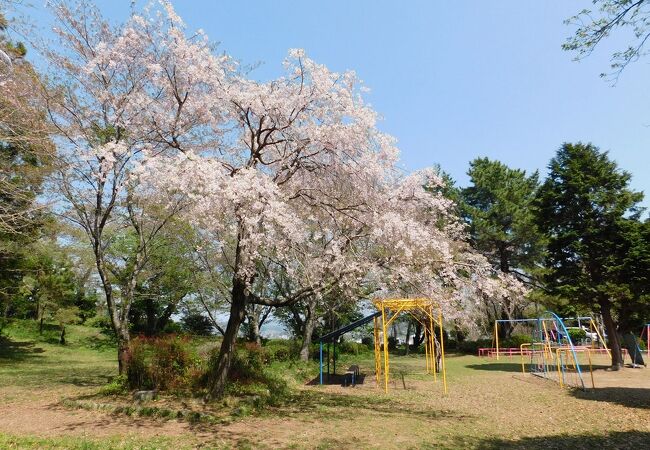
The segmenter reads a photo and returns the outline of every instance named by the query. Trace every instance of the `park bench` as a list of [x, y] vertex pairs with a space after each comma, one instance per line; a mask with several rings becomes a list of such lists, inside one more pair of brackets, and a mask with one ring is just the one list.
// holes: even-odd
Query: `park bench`
[[355, 386], [358, 379], [360, 375], [360, 370], [358, 365], [351, 365], [346, 371], [344, 375], [344, 386], [348, 386], [348, 377], [350, 378], [351, 382], [351, 386]]

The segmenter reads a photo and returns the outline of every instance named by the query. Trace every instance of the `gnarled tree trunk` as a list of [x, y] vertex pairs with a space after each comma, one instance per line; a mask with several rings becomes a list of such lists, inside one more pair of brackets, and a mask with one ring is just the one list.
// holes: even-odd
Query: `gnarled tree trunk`
[[208, 399], [220, 398], [223, 394], [235, 349], [236, 339], [241, 325], [245, 318], [246, 310], [246, 306], [248, 302], [247, 289], [243, 280], [234, 277], [232, 291], [232, 297], [229, 320], [225, 331], [217, 360], [209, 375]]
[[308, 361], [310, 356], [309, 351], [312, 340], [312, 337], [316, 322], [316, 298], [310, 298], [306, 303], [305, 318], [303, 326], [302, 339], [301, 347], [299, 356], [301, 361]]
[[261, 343], [262, 345], [260, 330], [260, 311], [256, 308], [248, 308], [247, 316], [248, 326], [248, 338], [250, 342], [254, 342], [261, 347]]
[[611, 354], [611, 366], [612, 370], [619, 370], [623, 368], [624, 364], [622, 352], [618, 334], [618, 330], [611, 314], [611, 302], [607, 299], [599, 299], [599, 303], [604, 324], [608, 339], [609, 347]]

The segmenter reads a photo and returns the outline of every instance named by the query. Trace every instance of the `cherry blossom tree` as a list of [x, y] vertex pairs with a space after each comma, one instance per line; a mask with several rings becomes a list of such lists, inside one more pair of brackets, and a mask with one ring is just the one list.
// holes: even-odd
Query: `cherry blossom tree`
[[[223, 394], [237, 336], [250, 305], [279, 307], [327, 294], [336, 289], [353, 298], [360, 286], [381, 296], [397, 292], [440, 297], [446, 313], [460, 315], [452, 292], [465, 282], [496, 290], [504, 286], [493, 274], [485, 259], [470, 252], [462, 224], [453, 214], [453, 203], [439, 193], [442, 181], [434, 170], [403, 176], [396, 166], [398, 154], [394, 139], [377, 129], [377, 113], [363, 101], [363, 87], [353, 72], [336, 73], [308, 58], [302, 50], [291, 50], [285, 62], [285, 76], [261, 83], [242, 75], [229, 57], [216, 55], [207, 38], [200, 32], [190, 35], [168, 2], [146, 8], [143, 14], [133, 14], [124, 26], [112, 27], [84, 2], [72, 6], [56, 2], [61, 44], [46, 54], [57, 77], [56, 89], [48, 89], [48, 102], [62, 162], [58, 177], [64, 215], [84, 229], [92, 246], [119, 347], [120, 370], [128, 364], [128, 314], [137, 280], [147, 262], [147, 248], [171, 216], [181, 215], [220, 257], [213, 269], [214, 278], [221, 281], [230, 309], [221, 347], [210, 374], [209, 398]], [[112, 231], [130, 227], [138, 237], [131, 256], [123, 261], [108, 260]], [[115, 286], [116, 271], [125, 282]]]
[[[218, 98], [219, 82], [232, 70], [226, 58], [217, 57], [201, 32], [187, 38], [182, 23], [167, 3], [147, 8], [142, 15], [134, 14], [122, 27], [109, 24], [91, 3], [84, 1], [74, 2], [52, 2], [58, 24], [55, 31], [58, 37], [56, 44], [43, 45], [43, 53], [49, 64], [51, 82], [44, 89], [51, 121], [54, 125], [59, 164], [55, 184], [60, 201], [57, 211], [84, 230], [92, 249], [114, 332], [117, 338], [120, 374], [127, 368], [129, 343], [128, 316], [138, 278], [147, 263], [147, 249], [163, 226], [183, 208], [182, 198], [172, 199], [164, 211], [146, 202], [151, 195], [131, 174], [135, 162], [141, 159], [144, 151], [148, 155], [195, 150], [205, 145], [214, 146], [209, 140], [219, 138], [217, 134], [205, 132], [220, 121], [220, 112], [208, 98]], [[120, 260], [110, 259], [110, 247], [115, 244], [115, 235], [125, 228], [131, 228], [138, 238], [129, 256]]]
[[[141, 182], [153, 185], [163, 198], [181, 193], [191, 202], [188, 218], [221, 246], [224, 257], [223, 269], [231, 276], [229, 320], [211, 378], [210, 397], [220, 396], [225, 384], [237, 335], [249, 304], [283, 306], [315, 296], [325, 295], [334, 288], [353, 289], [363, 284], [372, 285], [379, 291], [391, 291], [407, 282], [423, 287], [433, 295], [435, 290], [428, 280], [434, 276], [440, 286], [450, 286], [458, 279], [458, 253], [468, 252], [462, 225], [452, 215], [453, 203], [441, 195], [431, 195], [431, 187], [443, 182], [432, 170], [405, 177], [396, 169], [397, 150], [393, 139], [376, 128], [376, 112], [364, 103], [354, 72], [336, 73], [306, 57], [302, 50], [291, 50], [285, 64], [286, 76], [264, 83], [238, 78], [227, 87], [229, 116], [218, 148], [145, 159], [138, 169]], [[474, 261], [459, 263], [464, 269], [478, 265], [490, 271], [485, 260], [473, 254]], [[272, 296], [261, 295], [267, 285], [276, 285]]]

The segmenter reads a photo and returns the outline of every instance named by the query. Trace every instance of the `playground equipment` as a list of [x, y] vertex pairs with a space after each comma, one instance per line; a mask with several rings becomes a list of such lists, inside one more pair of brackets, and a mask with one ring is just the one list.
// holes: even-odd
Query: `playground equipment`
[[636, 336], [631, 331], [622, 335], [622, 345], [629, 355], [632, 361], [632, 367], [637, 368], [643, 366], [647, 366], [643, 359], [642, 352], [639, 346], [639, 343]]
[[[439, 304], [432, 299], [424, 298], [405, 298], [401, 299], [377, 299], [372, 302], [379, 311], [322, 336], [320, 340], [320, 384], [324, 383], [324, 378], [330, 379], [330, 346], [333, 345], [333, 373], [336, 374], [336, 342], [340, 336], [372, 321], [374, 325], [374, 348], [376, 381], [378, 386], [383, 385], [385, 392], [388, 392], [388, 387], [390, 368], [388, 346], [388, 331], [390, 326], [400, 314], [407, 313], [421, 324], [425, 332], [425, 350], [426, 372], [433, 375], [435, 382], [438, 378], [438, 373], [442, 377], [445, 394], [447, 392], [446, 371], [445, 363], [442, 312]], [[435, 327], [439, 327], [439, 340], [435, 333]], [[324, 355], [327, 360], [327, 364], [324, 363]], [[346, 384], [347, 378], [342, 382]]]
[[[444, 350], [443, 323], [442, 311], [439, 304], [430, 298], [396, 298], [394, 299], [375, 299], [373, 302], [379, 313], [374, 319], [375, 368], [377, 384], [380, 385], [383, 372], [383, 384], [385, 392], [388, 392], [388, 387], [390, 368], [388, 345], [388, 330], [391, 323], [403, 312], [407, 313], [420, 323], [425, 331], [425, 349], [426, 371], [433, 375], [436, 382], [439, 371], [443, 381], [444, 392], [447, 393], [446, 371]], [[434, 333], [436, 325], [439, 329], [439, 341]], [[383, 360], [383, 371], [382, 370], [382, 358]]]
[[[499, 323], [527, 324], [537, 329], [539, 319], [503, 319], [495, 321], [494, 325], [493, 344], [492, 348], [483, 348], [479, 349], [479, 356], [495, 356], [498, 361], [501, 354], [511, 356], [520, 354], [520, 348], [504, 348], [500, 347], [499, 336]], [[602, 333], [596, 323], [591, 316], [578, 317], [560, 319], [564, 324], [567, 322], [577, 322], [578, 328], [584, 330], [587, 334], [589, 344], [594, 353], [598, 353], [600, 348], [601, 343], [604, 351], [611, 356]], [[568, 331], [565, 326], [564, 330], [554, 329], [550, 331], [553, 334], [557, 333], [556, 340], [560, 339], [568, 335]], [[588, 324], [589, 328], [588, 333], [585, 324]]]
[[526, 374], [526, 365], [524, 361], [524, 356], [529, 356], [528, 372], [534, 375], [557, 382], [562, 387], [572, 387], [584, 390], [585, 386], [583, 374], [579, 359], [579, 353], [587, 354], [588, 366], [592, 387], [594, 387], [593, 372], [591, 360], [591, 349], [587, 347], [575, 347], [563, 320], [553, 312], [547, 311], [536, 320], [536, 325], [532, 337], [532, 343], [520, 345], [522, 372]]
[[370, 315], [342, 327], [327, 334], [320, 337], [320, 372], [319, 379], [322, 386], [324, 379], [324, 364], [323, 360], [324, 352], [324, 344], [327, 344], [326, 350], [327, 366], [327, 371], [326, 375], [329, 383], [330, 377], [330, 345], [333, 345], [333, 356], [332, 360], [333, 364], [333, 371], [336, 375], [336, 344], [339, 337], [344, 334], [366, 324], [381, 315], [381, 310]]
[[646, 346], [647, 356], [650, 360], [650, 322], [643, 327], [643, 328], [640, 334], [640, 339], [642, 340], [644, 339], [644, 335], [645, 333], [646, 341]]

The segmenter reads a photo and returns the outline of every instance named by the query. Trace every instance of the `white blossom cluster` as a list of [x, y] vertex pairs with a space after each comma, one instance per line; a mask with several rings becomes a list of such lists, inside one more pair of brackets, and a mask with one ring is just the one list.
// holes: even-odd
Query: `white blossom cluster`
[[[243, 73], [232, 58], [216, 52], [202, 31], [190, 35], [168, 1], [132, 16], [124, 26], [115, 28], [102, 21], [93, 11], [58, 7], [59, 18], [70, 26], [59, 31], [65, 50], [49, 56], [66, 76], [65, 104], [53, 115], [66, 141], [62, 145], [69, 164], [70, 190], [76, 191], [76, 208], [88, 208], [97, 194], [122, 198], [128, 194], [167, 209], [183, 204], [182, 215], [211, 245], [222, 249], [221, 269], [253, 290], [256, 285], [277, 286], [275, 297], [259, 301], [287, 302], [326, 292], [334, 287], [385, 295], [433, 296], [441, 302], [448, 318], [468, 318], [467, 285], [480, 295], [500, 296], [523, 290], [514, 280], [495, 275], [486, 260], [469, 249], [463, 226], [453, 214], [453, 202], [438, 192], [443, 182], [434, 170], [425, 170], [404, 177], [397, 168], [398, 152], [395, 139], [377, 129], [377, 113], [362, 99], [363, 86], [353, 72], [336, 73], [310, 59], [303, 50], [290, 50], [284, 64], [285, 76], [262, 83]], [[96, 25], [93, 34], [78, 30], [82, 15]]]

